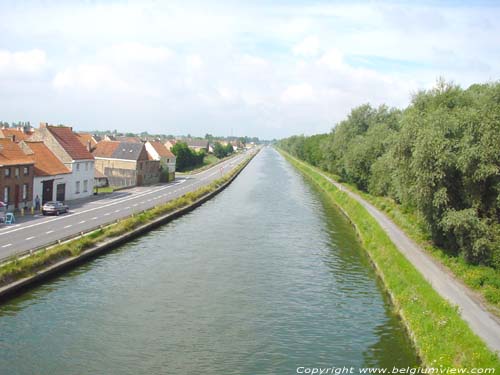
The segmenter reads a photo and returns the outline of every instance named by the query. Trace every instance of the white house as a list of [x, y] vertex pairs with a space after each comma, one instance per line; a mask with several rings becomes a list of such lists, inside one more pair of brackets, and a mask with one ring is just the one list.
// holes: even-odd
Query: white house
[[45, 145], [62, 163], [70, 171], [70, 175], [65, 176], [64, 189], [64, 195], [61, 188], [59, 198], [64, 197], [65, 201], [88, 197], [93, 194], [95, 173], [94, 168], [94, 157], [80, 141], [73, 131], [71, 127], [61, 126], [51, 126], [46, 123], [41, 123], [39, 128], [36, 129], [29, 141], [42, 141]]

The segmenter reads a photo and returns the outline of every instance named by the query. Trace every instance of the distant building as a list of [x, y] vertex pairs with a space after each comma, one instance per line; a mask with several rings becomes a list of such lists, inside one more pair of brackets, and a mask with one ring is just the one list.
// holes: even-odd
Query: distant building
[[65, 200], [71, 200], [88, 197], [93, 194], [94, 177], [94, 157], [81, 142], [70, 126], [52, 126], [45, 123], [41, 123], [39, 128], [35, 130], [34, 135], [28, 140], [33, 141], [42, 141], [53, 154], [71, 171], [71, 175], [65, 187]]
[[39, 197], [41, 204], [53, 200], [63, 201], [67, 201], [66, 190], [72, 185], [72, 173], [70, 169], [64, 165], [46, 145], [41, 141], [29, 141], [24, 141], [19, 144], [23, 151], [34, 163], [34, 171], [33, 194], [32, 201], [34, 206], [36, 197]]
[[146, 149], [150, 156], [155, 160], [159, 161], [162, 169], [162, 182], [166, 182], [174, 180], [175, 178], [176, 156], [160, 141], [149, 141], [145, 143]]
[[167, 148], [170, 152], [172, 148], [177, 142], [177, 140], [169, 139], [171, 140], [167, 140], [164, 144], [166, 148]]
[[1, 199], [7, 206], [7, 210], [13, 211], [18, 209], [31, 207], [33, 196], [34, 162], [27, 156], [24, 153], [20, 147], [10, 139], [0, 139], [0, 189]]
[[116, 187], [138, 186], [158, 183], [160, 180], [160, 161], [156, 160], [149, 156], [144, 143], [109, 141], [101, 141], [96, 146], [93, 152], [96, 163], [96, 170], [107, 177], [110, 185]]
[[0, 131], [0, 139], [7, 138], [12, 140], [12, 141], [17, 143], [24, 140], [28, 139], [33, 133], [22, 128], [1, 128]]
[[204, 140], [195, 139], [191, 140], [187, 140], [186, 143], [188, 146], [190, 148], [196, 151], [204, 150], [207, 154], [209, 151], [209, 144], [208, 140]]
[[92, 151], [95, 147], [99, 141], [93, 134], [78, 132], [80, 133], [75, 133], [82, 145], [86, 147], [89, 152], [93, 152]]

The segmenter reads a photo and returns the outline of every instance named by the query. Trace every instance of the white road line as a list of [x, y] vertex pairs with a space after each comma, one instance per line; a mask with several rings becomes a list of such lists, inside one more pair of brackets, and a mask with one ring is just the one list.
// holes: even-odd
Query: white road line
[[64, 229], [69, 228], [73, 226], [71, 223], [70, 225], [68, 225], [64, 226]]
[[48, 234], [55, 232], [52, 230], [48, 231], [45, 233]]
[[86, 220], [83, 220], [78, 223], [81, 224], [82, 224], [86, 222]]
[[[72, 216], [80, 215], [89, 212], [97, 210], [114, 205], [119, 204], [123, 202], [136, 199], [141, 197], [159, 192], [159, 191], [171, 188], [176, 185], [182, 184], [186, 182], [192, 180], [190, 179], [186, 178], [179, 181], [157, 189], [137, 194], [133, 196], [117, 200], [108, 204], [73, 213]], [[55, 221], [65, 219], [65, 217], [58, 217], [41, 222], [21, 227], [3, 232], [0, 233], [0, 236], [11, 233], [21, 230], [49, 223]], [[216, 165], [204, 171], [199, 173], [195, 175], [203, 176], [214, 169], [220, 168], [220, 165]], [[217, 172], [209, 175], [211, 176], [217, 174]], [[194, 185], [196, 183], [196, 179], [194, 182], [190, 185]], [[143, 200], [141, 203], [142, 204], [146, 203]], [[50, 234], [54, 231], [49, 231]], [[107, 216], [106, 214], [103, 215]]]
[[27, 238], [24, 240], [28, 241], [35, 238], [35, 236], [32, 236]]
[[95, 220], [99, 218], [97, 216], [92, 218], [91, 219], [91, 220]]
[[109, 211], [108, 213], [105, 213], [104, 216], [109, 216], [110, 215]]
[[9, 244], [3, 245], [2, 248], [4, 248], [8, 247], [12, 245], [10, 242]]
[[133, 208], [134, 207], [138, 206], [137, 202], [136, 204], [133, 204]]
[[122, 210], [118, 209], [113, 212], [117, 213], [121, 211]]

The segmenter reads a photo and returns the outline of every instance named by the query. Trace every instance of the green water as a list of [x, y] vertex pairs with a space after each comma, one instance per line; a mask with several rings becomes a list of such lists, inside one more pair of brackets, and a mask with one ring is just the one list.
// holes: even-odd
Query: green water
[[229, 188], [212, 200], [190, 214], [19, 297], [0, 307], [0, 374], [295, 374], [297, 367], [367, 366], [400, 367], [415, 365], [417, 360], [399, 320], [392, 312], [387, 298], [352, 227], [342, 214], [305, 180], [274, 149], [264, 149], [249, 165]]

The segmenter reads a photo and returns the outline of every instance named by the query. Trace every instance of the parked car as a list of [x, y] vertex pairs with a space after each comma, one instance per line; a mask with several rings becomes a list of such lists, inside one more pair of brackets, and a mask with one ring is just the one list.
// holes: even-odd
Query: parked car
[[42, 214], [45, 215], [53, 214], [54, 215], [58, 215], [62, 213], [67, 213], [68, 211], [68, 206], [66, 205], [62, 202], [58, 201], [49, 201], [51, 202], [46, 202], [42, 207]]

